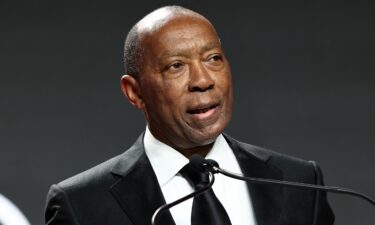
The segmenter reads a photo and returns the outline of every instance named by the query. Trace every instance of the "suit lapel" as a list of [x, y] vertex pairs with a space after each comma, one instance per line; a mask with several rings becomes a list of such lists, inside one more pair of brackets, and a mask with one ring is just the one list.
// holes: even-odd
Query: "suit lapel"
[[[143, 144], [143, 135], [142, 135], [133, 146], [123, 154], [120, 160], [113, 169], [113, 173], [121, 177], [111, 188], [111, 192], [128, 216], [134, 225], [149, 225], [151, 222], [151, 218], [156, 209], [166, 203], [156, 177], [149, 161], [144, 151]], [[169, 211], [165, 211], [159, 218], [157, 224], [170, 225], [175, 225], [174, 221]]]
[[[146, 155], [143, 146], [143, 135], [141, 135], [133, 146], [122, 155], [121, 158], [114, 168], [112, 173], [121, 178], [111, 187], [111, 192], [119, 203], [134, 225], [149, 225], [151, 222], [151, 218], [156, 209], [165, 203], [163, 195], [158, 183], [156, 176]], [[224, 135], [235, 154], [242, 170], [245, 176], [262, 178], [266, 178], [282, 180], [283, 176], [281, 171], [267, 162], [271, 159], [271, 154], [253, 146], [239, 142], [226, 135]], [[250, 193], [255, 214], [258, 225], [274, 225], [279, 224], [282, 220], [281, 216], [282, 204], [282, 189], [280, 186], [266, 185], [259, 185], [248, 183]], [[169, 210], [160, 216], [157, 224], [170, 225], [175, 225]]]
[[[227, 136], [225, 136], [229, 144], [236, 156], [244, 175], [248, 177], [267, 178], [281, 180], [283, 179], [283, 175], [281, 171], [268, 163], [271, 157], [270, 153], [261, 150], [257, 147], [242, 143], [239, 142]], [[258, 225], [273, 225], [280, 224], [282, 207], [282, 187], [274, 185], [252, 184], [247, 182], [257, 222]]]

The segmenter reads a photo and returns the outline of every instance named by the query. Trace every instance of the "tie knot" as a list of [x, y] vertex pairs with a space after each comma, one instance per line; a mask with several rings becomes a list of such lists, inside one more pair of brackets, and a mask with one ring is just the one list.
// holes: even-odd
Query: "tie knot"
[[180, 173], [184, 178], [188, 180], [188, 182], [196, 188], [201, 188], [199, 187], [204, 186], [209, 183], [209, 175], [207, 171], [204, 172], [200, 171], [189, 163], [183, 167], [180, 171]]
[[[191, 223], [193, 225], [231, 225], [230, 219], [223, 206], [215, 195], [215, 194], [212, 188], [210, 188], [199, 195], [195, 195], [193, 202], [192, 208]], [[209, 181], [209, 172], [204, 169], [201, 169], [193, 163], [189, 163], [180, 170], [180, 174], [194, 187], [194, 189], [198, 190], [208, 185]]]

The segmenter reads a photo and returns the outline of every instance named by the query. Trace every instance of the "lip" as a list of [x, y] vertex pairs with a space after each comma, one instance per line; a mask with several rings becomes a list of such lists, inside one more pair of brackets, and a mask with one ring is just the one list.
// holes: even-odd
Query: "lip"
[[199, 104], [195, 106], [188, 109], [187, 112], [192, 118], [199, 120], [205, 120], [211, 117], [217, 112], [220, 105], [219, 103], [210, 103], [206, 104]]

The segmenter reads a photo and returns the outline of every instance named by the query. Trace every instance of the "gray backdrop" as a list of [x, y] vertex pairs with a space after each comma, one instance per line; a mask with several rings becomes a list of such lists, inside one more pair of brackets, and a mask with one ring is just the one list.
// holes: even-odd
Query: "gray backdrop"
[[[173, 2], [197, 10], [211, 20], [217, 29], [232, 67], [235, 90], [234, 117], [226, 132], [241, 140], [309, 160], [315, 159], [323, 168], [327, 184], [350, 187], [375, 196], [374, 170], [375, 140], [374, 66], [375, 34], [374, 6], [369, 2], [352, 1], [352, 3], [319, 1], [264, 1], [219, 3], [215, 1], [177, 1]], [[127, 103], [120, 90], [119, 80], [122, 74], [122, 53], [123, 39], [132, 25], [148, 12], [172, 1], [94, 1], [80, 2], [76, 1], [12, 2], [0, 1], [0, 192], [14, 201], [34, 224], [43, 224], [43, 212], [45, 197], [50, 185], [95, 165], [125, 150], [136, 138], [145, 127], [142, 115]], [[354, 198], [332, 194], [330, 200], [337, 216], [337, 225], [372, 224], [375, 219], [374, 210], [368, 203]]]

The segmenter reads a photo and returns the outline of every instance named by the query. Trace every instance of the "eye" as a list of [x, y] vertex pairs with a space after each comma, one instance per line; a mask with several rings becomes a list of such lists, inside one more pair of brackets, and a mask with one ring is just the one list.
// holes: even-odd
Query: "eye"
[[175, 61], [171, 63], [166, 66], [165, 71], [167, 73], [172, 74], [176, 74], [181, 72], [182, 70], [183, 72], [184, 66], [185, 64], [183, 62], [179, 61]]
[[176, 62], [172, 64], [169, 66], [170, 69], [177, 70], [181, 68], [182, 67], [182, 63], [178, 62]]
[[206, 61], [206, 63], [207, 65], [213, 67], [211, 68], [216, 68], [216, 69], [222, 66], [223, 64], [223, 56], [220, 54], [212, 54], [210, 55], [209, 55]]
[[209, 59], [209, 61], [218, 62], [216, 61], [221, 61], [222, 59], [223, 58], [219, 55], [215, 54], [216, 55], [212, 55]]

